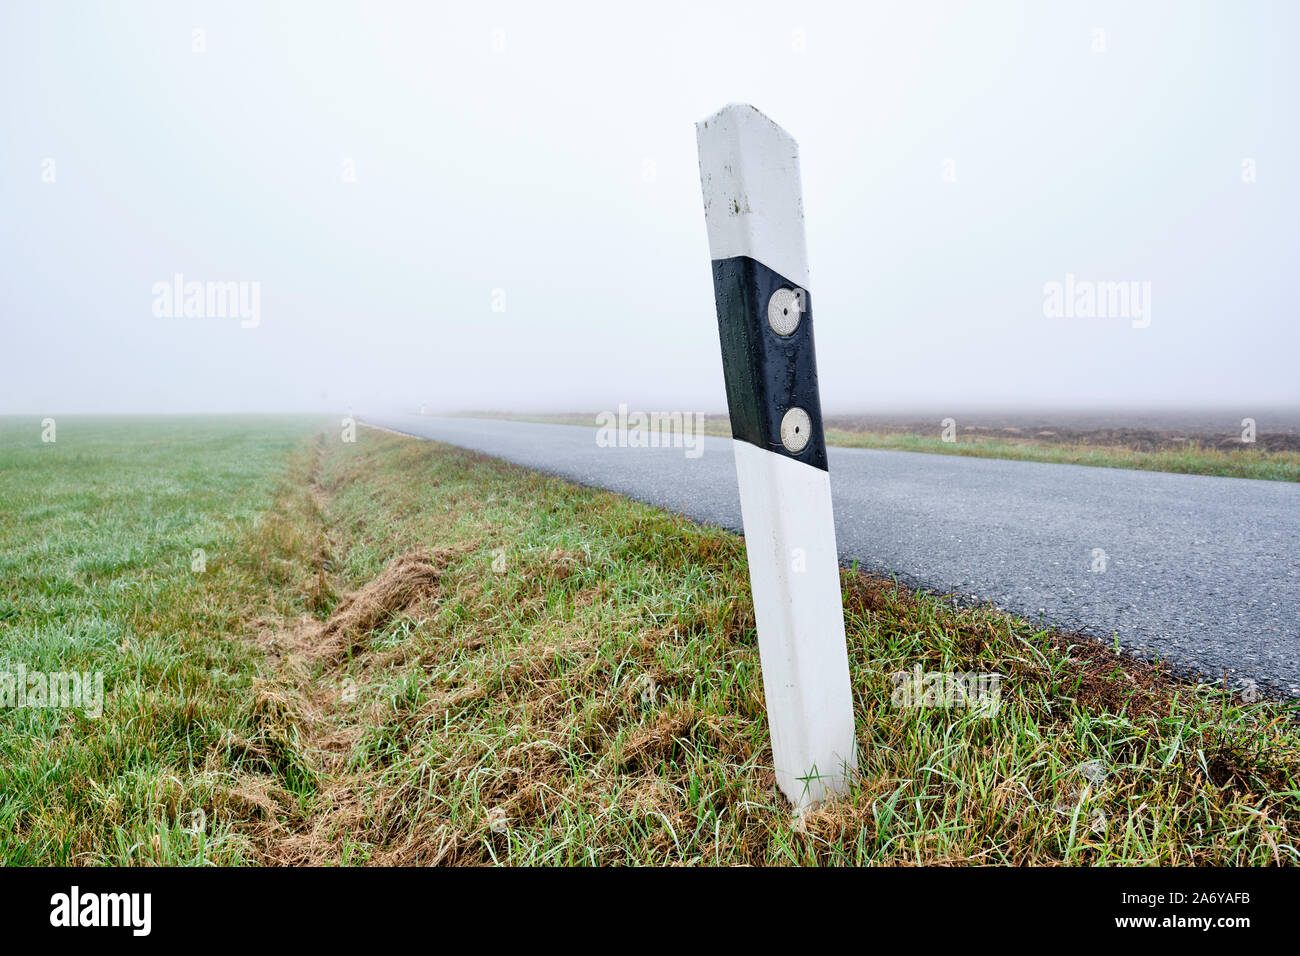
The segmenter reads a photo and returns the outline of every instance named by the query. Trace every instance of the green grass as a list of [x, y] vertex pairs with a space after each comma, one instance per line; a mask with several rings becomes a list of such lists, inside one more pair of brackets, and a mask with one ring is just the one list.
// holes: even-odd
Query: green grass
[[[168, 422], [60, 424], [58, 448], [34, 444], [28, 431], [4, 424], [0, 458], [0, 536], [6, 561], [0, 643], [9, 663], [103, 670], [109, 697], [98, 721], [65, 712], [0, 712], [0, 856], [6, 862], [676, 864], [1054, 863], [1069, 864], [1293, 864], [1300, 861], [1300, 752], [1294, 705], [1241, 701], [1119, 658], [1099, 643], [1055, 635], [987, 609], [956, 610], [948, 602], [845, 571], [845, 604], [861, 768], [847, 797], [796, 819], [775, 790], [742, 539], [642, 505], [454, 449], [364, 429], [354, 445], [296, 422]], [[960, 709], [896, 707], [890, 674], [920, 665], [925, 671], [977, 671], [1002, 675], [1001, 709], [991, 717]], [[426, 555], [431, 575], [416, 591], [401, 591], [399, 555]], [[209, 548], [208, 572], [189, 571], [191, 548]], [[357, 626], [356, 607], [378, 608]]]
[[994, 458], [1152, 471], [1285, 481], [1300, 481], [1300, 453], [1249, 449], [1223, 450], [1188, 441], [1183, 447], [1146, 450], [1115, 445], [1037, 442], [1031, 439], [963, 438], [960, 442], [945, 443], [937, 436], [876, 432], [859, 432], [831, 428], [826, 433], [827, 444], [849, 447], [875, 448], [987, 458]]
[[[247, 689], [262, 659], [237, 637], [242, 615], [270, 586], [261, 568], [253, 576], [240, 566], [239, 550], [271, 503], [288, 454], [301, 441], [307, 422], [221, 419], [59, 419], [54, 443], [43, 443], [38, 421], [0, 419], [0, 670], [102, 672], [106, 699], [101, 717], [86, 717], [82, 710], [0, 709], [0, 859], [9, 864], [240, 862], [249, 859], [248, 844], [219, 819], [200, 840], [182, 833], [195, 811], [208, 807], [236, 764], [222, 757], [224, 733], [253, 731]], [[206, 552], [206, 572], [192, 572], [194, 550]]]
[[[943, 442], [937, 425], [931, 434], [920, 434], [903, 431], [861, 431], [827, 426], [824, 434], [827, 445], [851, 447], [1116, 468], [1281, 481], [1300, 481], [1300, 452], [1241, 447], [1225, 450], [1190, 441], [1171, 447], [1145, 449], [1112, 444], [1004, 438], [963, 433], [958, 441]], [[596, 427], [594, 415], [527, 415], [506, 413], [472, 412], [464, 414], [477, 417]], [[704, 434], [722, 437], [731, 437], [726, 415], [706, 419]]]

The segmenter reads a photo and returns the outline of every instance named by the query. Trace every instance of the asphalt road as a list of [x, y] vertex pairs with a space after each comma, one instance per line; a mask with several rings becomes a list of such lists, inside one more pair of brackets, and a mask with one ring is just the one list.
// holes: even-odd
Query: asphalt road
[[[1262, 692], [1300, 697], [1300, 484], [876, 450], [829, 448], [838, 547], [846, 564], [856, 558], [864, 570], [896, 575], [907, 584], [998, 606], [1037, 622], [1112, 640], [1131, 653], [1167, 660], [1178, 670], [1242, 687], [1252, 680]], [[683, 449], [598, 448], [595, 428], [391, 414], [365, 417], [365, 422], [478, 451], [739, 531], [741, 522], [731, 440], [704, 437], [702, 455], [688, 459]], [[1105, 551], [1105, 571], [1097, 570], [1094, 549]]]

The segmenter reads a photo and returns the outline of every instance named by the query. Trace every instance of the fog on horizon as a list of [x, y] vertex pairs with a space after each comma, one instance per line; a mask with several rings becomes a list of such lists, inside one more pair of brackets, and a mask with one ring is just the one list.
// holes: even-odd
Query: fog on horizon
[[[4, 295], [0, 414], [322, 410], [409, 407], [570, 411], [631, 407], [718, 410], [726, 408], [693, 125], [728, 102], [752, 102], [800, 142], [821, 389], [825, 412], [944, 407], [1271, 407], [1300, 405], [1297, 240], [1300, 66], [1287, 47], [1300, 30], [1300, 6], [1283, 3], [982, 3], [539, 5], [518, 3], [9, 3], [0, 8], [0, 211], [0, 294]], [[1148, 290], [1144, 316], [1054, 316], [1046, 284], [1121, 281]], [[159, 301], [178, 275], [186, 282], [243, 284], [245, 313], [193, 316]]]

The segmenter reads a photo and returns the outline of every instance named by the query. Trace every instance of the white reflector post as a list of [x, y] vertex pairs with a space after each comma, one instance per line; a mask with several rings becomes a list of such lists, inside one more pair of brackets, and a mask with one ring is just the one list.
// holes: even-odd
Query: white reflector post
[[853, 710], [829, 482], [817, 380], [797, 143], [791, 136], [752, 106], [733, 103], [697, 125], [699, 160], [719, 328], [765, 694], [778, 786], [800, 811], [843, 791], [856, 761]]

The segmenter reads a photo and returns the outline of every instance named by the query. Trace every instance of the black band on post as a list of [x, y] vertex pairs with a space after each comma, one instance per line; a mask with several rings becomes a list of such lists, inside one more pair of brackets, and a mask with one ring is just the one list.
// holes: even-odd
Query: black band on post
[[[741, 256], [711, 262], [732, 437], [823, 470], [828, 470], [819, 395], [812, 324], [811, 303], [809, 293], [752, 258]], [[783, 289], [793, 291], [801, 313], [791, 334], [779, 335], [767, 318], [773, 295]], [[811, 431], [801, 449], [794, 453], [782, 439], [782, 420], [791, 409], [803, 409], [809, 422], [788, 426]]]

